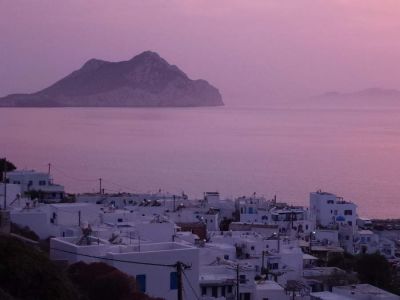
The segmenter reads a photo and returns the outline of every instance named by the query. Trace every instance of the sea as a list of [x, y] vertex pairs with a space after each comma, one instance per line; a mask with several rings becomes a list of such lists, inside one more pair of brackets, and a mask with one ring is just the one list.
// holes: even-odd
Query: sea
[[199, 108], [0, 108], [0, 156], [5, 156], [20, 169], [34, 169], [46, 172], [50, 163], [50, 170], [55, 182], [65, 185], [67, 193], [99, 191], [99, 177], [106, 192], [165, 192], [200, 197], [207, 191], [219, 191], [222, 197], [230, 198], [255, 194], [269, 199], [277, 195], [277, 200], [295, 205], [308, 205], [310, 192], [320, 190], [334, 193], [356, 203], [360, 216], [372, 218], [400, 218], [400, 109], [353, 109], [287, 108], [259, 106], [227, 106]]

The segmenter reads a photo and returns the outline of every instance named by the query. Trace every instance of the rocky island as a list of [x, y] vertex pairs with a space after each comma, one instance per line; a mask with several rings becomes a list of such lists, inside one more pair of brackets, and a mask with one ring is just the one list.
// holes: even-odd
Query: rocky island
[[47, 88], [32, 94], [12, 94], [0, 99], [0, 107], [183, 107], [216, 106], [224, 105], [221, 95], [216, 88], [204, 80], [192, 80], [176, 66], [169, 63], [154, 52], [146, 51], [127, 61], [113, 62], [95, 59], [90, 59], [80, 68]]

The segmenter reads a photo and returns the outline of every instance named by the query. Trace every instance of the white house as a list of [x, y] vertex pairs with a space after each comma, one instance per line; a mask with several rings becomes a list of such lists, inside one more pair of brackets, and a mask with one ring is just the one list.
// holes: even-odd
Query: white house
[[352, 227], [353, 233], [357, 228], [356, 220], [357, 222], [357, 213], [356, 209], [357, 207], [354, 203], [346, 201], [342, 198], [338, 197], [334, 194], [329, 193], [320, 191], [310, 193], [310, 211], [311, 217], [315, 219], [317, 227], [336, 227], [344, 225]]
[[176, 263], [180, 262], [185, 265], [182, 277], [183, 282], [183, 286], [187, 299], [195, 299], [200, 295], [199, 282], [199, 251], [197, 248], [179, 243], [149, 243], [130, 245], [114, 245], [100, 239], [89, 237], [90, 244], [84, 243], [78, 244], [81, 238], [74, 238], [52, 238], [50, 242], [50, 257], [54, 260], [65, 260], [71, 263], [82, 261], [88, 262], [101, 261], [113, 266], [125, 273], [135, 277], [137, 283], [141, 291], [149, 295], [163, 298], [167, 300], [175, 300], [177, 297], [177, 291], [178, 283]]
[[354, 285], [332, 287], [332, 293], [335, 294], [352, 299], [363, 300], [399, 300], [400, 296], [391, 293], [369, 284], [358, 284]]
[[54, 184], [52, 178], [49, 173], [37, 172], [33, 170], [15, 170], [7, 173], [7, 179], [9, 183], [15, 184], [19, 184], [21, 187], [21, 192], [24, 193], [31, 191], [41, 192], [41, 196], [43, 197], [43, 200], [52, 200], [57, 201], [63, 199], [64, 195], [64, 188], [62, 185]]
[[21, 186], [18, 184], [13, 184], [7, 183], [6, 186], [6, 192], [5, 189], [4, 183], [0, 183], [0, 207], [4, 207], [4, 193], [6, 193], [6, 201], [7, 209], [10, 205], [13, 206], [20, 206], [22, 201], [21, 198]]

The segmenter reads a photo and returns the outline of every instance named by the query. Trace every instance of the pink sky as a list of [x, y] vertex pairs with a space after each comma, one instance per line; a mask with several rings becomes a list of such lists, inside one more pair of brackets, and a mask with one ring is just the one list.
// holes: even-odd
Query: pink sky
[[126, 60], [145, 50], [152, 50], [157, 52], [171, 63], [176, 64], [192, 78], [204, 78], [220, 89], [226, 103], [254, 103], [267, 102], [279, 97], [302, 97], [333, 90], [348, 91], [371, 87], [400, 88], [400, 2], [396, 0], [253, 0], [249, 1], [221, 0], [198, 1], [190, 0], [143, 0], [139, 1], [79, 0], [56, 1], [52, 0], [25, 1], [21, 0], [0, 0], [0, 96], [16, 92], [31, 92], [43, 88], [81, 66], [85, 61], [93, 57], [108, 60]]

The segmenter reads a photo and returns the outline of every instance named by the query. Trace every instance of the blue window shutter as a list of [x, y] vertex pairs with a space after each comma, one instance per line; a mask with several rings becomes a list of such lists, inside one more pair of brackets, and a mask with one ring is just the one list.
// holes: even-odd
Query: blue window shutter
[[178, 279], [177, 272], [171, 272], [170, 275], [170, 289], [172, 290], [176, 290], [178, 287]]
[[145, 293], [146, 291], [146, 275], [144, 274], [140, 274], [142, 275], [137, 275], [136, 277], [136, 281], [138, 285], [138, 287], [140, 292]]

